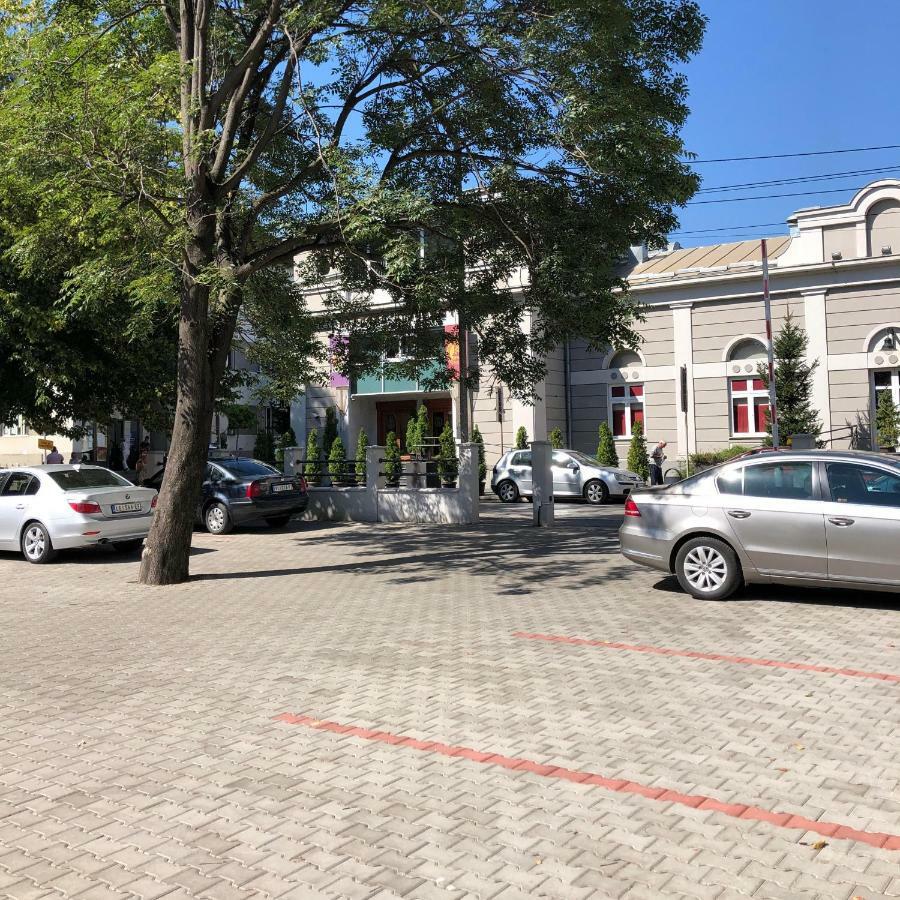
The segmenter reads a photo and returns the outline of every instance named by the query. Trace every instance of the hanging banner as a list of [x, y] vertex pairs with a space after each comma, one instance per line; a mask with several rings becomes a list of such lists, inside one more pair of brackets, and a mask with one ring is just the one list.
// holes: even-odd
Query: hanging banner
[[444, 325], [445, 337], [445, 350], [447, 358], [447, 366], [449, 371], [458, 379], [460, 374], [460, 350], [458, 338], [459, 334], [459, 325]]

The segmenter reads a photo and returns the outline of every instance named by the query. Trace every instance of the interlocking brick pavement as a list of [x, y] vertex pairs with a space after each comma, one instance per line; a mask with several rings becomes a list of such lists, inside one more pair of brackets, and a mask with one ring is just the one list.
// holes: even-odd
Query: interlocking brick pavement
[[598, 787], [277, 721], [284, 712], [431, 741], [846, 826], [859, 831], [900, 834], [900, 688], [896, 683], [822, 673], [515, 638], [517, 632], [900, 674], [900, 597], [756, 587], [727, 604], [700, 603], [680, 593], [672, 581], [631, 565], [616, 553], [615, 530], [622, 512], [561, 505], [554, 531], [529, 529], [530, 508], [487, 505], [481, 525], [461, 528], [305, 524], [280, 532], [249, 530], [218, 538], [196, 534], [191, 583], [167, 589], [137, 585], [137, 563], [108, 553], [65, 554], [54, 566], [33, 567], [9, 554], [0, 558], [0, 894], [16, 898], [323, 898], [705, 897], [900, 898], [900, 852]]

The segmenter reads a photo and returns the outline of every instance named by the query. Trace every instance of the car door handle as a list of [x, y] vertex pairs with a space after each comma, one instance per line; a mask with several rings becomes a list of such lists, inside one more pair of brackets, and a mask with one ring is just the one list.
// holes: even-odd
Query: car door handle
[[833, 524], [840, 527], [844, 527], [851, 526], [855, 520], [851, 518], [841, 517], [831, 517], [827, 520]]
[[26, 508], [25, 504], [17, 504], [15, 508], [18, 510], [22, 510]]
[[733, 510], [727, 510], [728, 515], [734, 518], [739, 519], [745, 519], [751, 516], [751, 512], [744, 510], [737, 509]]

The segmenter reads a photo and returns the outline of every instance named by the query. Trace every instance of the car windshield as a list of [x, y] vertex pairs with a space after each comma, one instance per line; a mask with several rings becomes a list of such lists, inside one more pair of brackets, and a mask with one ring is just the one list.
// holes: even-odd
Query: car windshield
[[250, 459], [235, 459], [231, 460], [216, 460], [216, 465], [222, 468], [229, 474], [238, 478], [249, 477], [261, 477], [276, 475], [280, 474], [278, 470], [273, 467], [259, 461]]
[[600, 465], [596, 459], [591, 457], [586, 454], [576, 451], [566, 451], [568, 455], [581, 464], [595, 467], [599, 467]]
[[59, 485], [65, 491], [86, 489], [102, 487], [133, 487], [131, 483], [109, 470], [101, 468], [82, 468], [78, 469], [74, 469], [53, 471], [48, 473], [51, 479]]

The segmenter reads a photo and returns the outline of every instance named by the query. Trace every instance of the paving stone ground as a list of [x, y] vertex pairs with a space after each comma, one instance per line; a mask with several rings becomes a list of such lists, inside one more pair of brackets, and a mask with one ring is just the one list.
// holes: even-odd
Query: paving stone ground
[[283, 531], [248, 530], [218, 538], [196, 533], [190, 584], [152, 589], [136, 584], [137, 563], [106, 552], [66, 554], [53, 566], [33, 567], [13, 555], [0, 555], [0, 893], [18, 900], [47, 897], [237, 900], [241, 898], [525, 898], [900, 898], [900, 852], [518, 770], [275, 720], [286, 713], [454, 745], [873, 831], [900, 834], [900, 683], [516, 638], [517, 631], [900, 674], [900, 596], [754, 588], [729, 603], [701, 603], [679, 592], [673, 581], [627, 563], [616, 551], [621, 507], [598, 511], [561, 503], [556, 530], [529, 529], [530, 507], [485, 504], [482, 524], [466, 528], [299, 524]]

